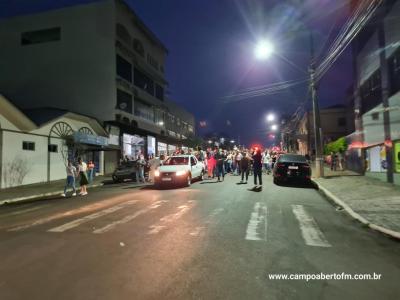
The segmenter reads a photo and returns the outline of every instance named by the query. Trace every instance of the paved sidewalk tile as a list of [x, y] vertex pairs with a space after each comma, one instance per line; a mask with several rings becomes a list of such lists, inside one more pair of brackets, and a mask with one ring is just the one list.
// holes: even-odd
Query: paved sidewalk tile
[[365, 218], [368, 222], [396, 232], [400, 232], [400, 187], [380, 181], [376, 179], [369, 178], [349, 171], [342, 172], [342, 171], [333, 172], [325, 168], [325, 178], [315, 179], [315, 182], [327, 190], [346, 204], [356, 213]]

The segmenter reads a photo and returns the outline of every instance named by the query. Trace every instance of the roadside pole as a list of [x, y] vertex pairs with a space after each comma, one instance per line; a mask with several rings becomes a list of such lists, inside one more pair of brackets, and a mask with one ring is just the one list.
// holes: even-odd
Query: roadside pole
[[321, 134], [320, 115], [319, 106], [317, 97], [315, 77], [314, 49], [313, 36], [310, 30], [310, 42], [311, 60], [309, 69], [310, 77], [310, 87], [313, 109], [313, 123], [315, 139], [314, 140], [315, 144], [316, 170], [315, 177], [317, 178], [324, 177], [324, 165], [322, 143]]

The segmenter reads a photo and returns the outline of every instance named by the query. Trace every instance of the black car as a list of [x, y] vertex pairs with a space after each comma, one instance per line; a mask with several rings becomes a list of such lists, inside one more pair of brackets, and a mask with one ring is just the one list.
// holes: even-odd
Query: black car
[[293, 180], [294, 181], [302, 181], [307, 183], [311, 182], [311, 168], [305, 156], [296, 154], [281, 154], [277, 160], [274, 166], [273, 173], [273, 179], [275, 184], [278, 184], [280, 182]]
[[136, 162], [132, 161], [128, 161], [120, 164], [112, 174], [112, 178], [115, 183], [122, 182], [128, 179], [131, 180], [136, 181], [136, 174], [137, 166]]

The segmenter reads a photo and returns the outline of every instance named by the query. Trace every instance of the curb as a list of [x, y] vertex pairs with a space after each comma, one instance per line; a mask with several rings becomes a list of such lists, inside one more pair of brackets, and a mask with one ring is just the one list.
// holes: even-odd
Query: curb
[[332, 201], [336, 204], [340, 206], [352, 217], [363, 224], [374, 230], [389, 236], [396, 239], [400, 240], [400, 232], [394, 231], [378, 225], [372, 223], [353, 210], [350, 206], [340, 199], [334, 195], [327, 189], [321, 185], [318, 181], [314, 181], [318, 184], [320, 193], [327, 197], [328, 199]]
[[[63, 189], [59, 191], [46, 193], [33, 195], [29, 196], [14, 198], [2, 200], [0, 200], [0, 206], [6, 205], [9, 204], [14, 204], [20, 202], [25, 202], [38, 200], [42, 200], [42, 199], [47, 197], [59, 195], [63, 193]], [[90, 185], [89, 188], [94, 188], [99, 187], [104, 185], [104, 183], [102, 183], [98, 184]]]

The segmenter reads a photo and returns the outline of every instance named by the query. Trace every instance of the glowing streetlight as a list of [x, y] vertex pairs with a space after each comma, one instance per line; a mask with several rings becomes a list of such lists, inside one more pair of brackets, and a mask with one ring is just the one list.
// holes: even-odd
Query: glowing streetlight
[[278, 129], [278, 125], [274, 124], [271, 126], [271, 130], [273, 131], [276, 131]]
[[275, 115], [271, 113], [270, 112], [267, 116], [267, 121], [270, 122], [274, 121], [275, 119]]
[[274, 52], [274, 46], [271, 42], [266, 40], [261, 40], [263, 41], [259, 41], [255, 48], [254, 53], [257, 59], [264, 60], [268, 59]]
[[211, 144], [212, 144], [212, 140], [209, 140], [208, 143]]
[[236, 142], [233, 140], [231, 140], [230, 143], [232, 143], [232, 144]]

